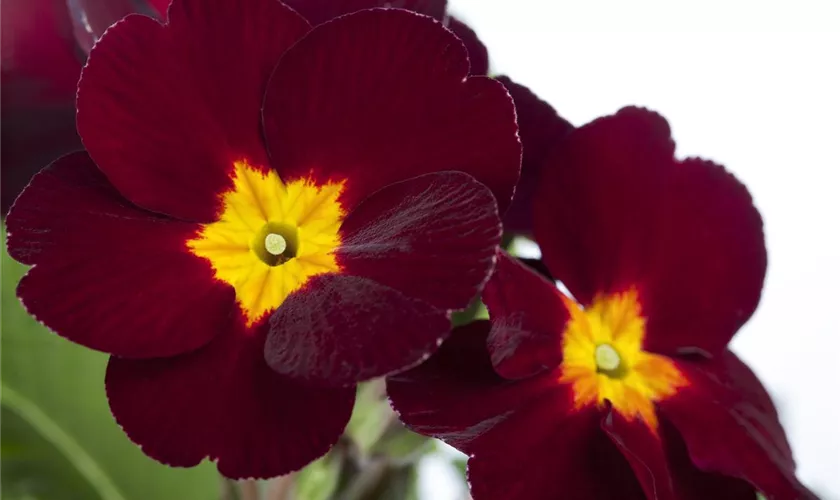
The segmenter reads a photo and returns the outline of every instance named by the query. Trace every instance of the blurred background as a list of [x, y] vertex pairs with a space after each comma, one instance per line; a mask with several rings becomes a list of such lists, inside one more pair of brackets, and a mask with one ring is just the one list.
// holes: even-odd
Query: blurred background
[[[740, 0], [670, 1], [450, 0], [450, 11], [472, 27], [489, 49], [493, 74], [506, 74], [552, 104], [562, 116], [577, 126], [630, 104], [646, 106], [669, 118], [680, 156], [700, 155], [725, 165], [749, 187], [765, 221], [770, 263], [763, 300], [756, 314], [735, 339], [734, 349], [755, 370], [776, 400], [798, 462], [800, 478], [827, 500], [840, 500], [840, 401], [837, 387], [840, 382], [840, 239], [838, 233], [840, 206], [840, 118], [840, 3], [835, 0], [787, 2]], [[223, 484], [209, 463], [192, 470], [170, 469], [150, 461], [128, 441], [110, 417], [102, 388], [105, 356], [77, 347], [47, 333], [19, 307], [12, 291], [23, 270], [3, 252], [2, 269], [2, 495], [10, 500], [97, 499], [253, 499], [258, 489], [278, 500], [290, 489], [287, 482], [233, 485]], [[464, 500], [463, 456], [443, 446], [404, 434], [390, 418], [378, 386], [366, 387], [349, 432], [351, 440], [291, 480], [300, 499], [323, 500], [362, 463], [384, 473], [372, 476], [377, 498]], [[39, 131], [66, 110], [61, 90], [34, 88], [47, 104], [26, 125]], [[3, 125], [3, 190], [17, 182], [6, 167], [7, 157], [26, 139], [27, 127], [12, 131]], [[78, 61], [52, 69], [72, 87]], [[14, 82], [3, 77], [4, 120], [17, 104], [6, 99]], [[3, 21], [3, 60], [20, 53], [6, 42], [10, 27]], [[2, 17], [29, 0], [2, 0]], [[538, 255], [536, 246], [520, 240], [515, 248], [523, 254]], [[90, 33], [74, 33], [81, 46]], [[49, 54], [50, 46], [35, 50]]]

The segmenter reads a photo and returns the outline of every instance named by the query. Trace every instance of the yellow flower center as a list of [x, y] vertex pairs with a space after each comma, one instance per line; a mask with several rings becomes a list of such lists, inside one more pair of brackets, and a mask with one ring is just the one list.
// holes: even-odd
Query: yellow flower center
[[245, 315], [249, 327], [279, 306], [290, 294], [305, 284], [311, 277], [321, 274], [340, 271], [333, 252], [341, 243], [339, 229], [345, 215], [338, 199], [343, 189], [343, 183], [329, 183], [317, 185], [307, 178], [284, 183], [273, 169], [266, 174], [243, 161], [234, 163], [234, 187], [223, 195], [223, 213], [218, 221], [204, 226], [196, 237], [186, 243], [192, 253], [209, 261], [214, 270], [216, 278], [229, 284], [234, 288], [238, 302]]
[[642, 349], [646, 322], [642, 314], [637, 292], [632, 289], [624, 293], [597, 297], [586, 311], [570, 299], [564, 299], [571, 315], [563, 336], [563, 360], [561, 382], [572, 384], [575, 405], [577, 409], [592, 404], [604, 405], [608, 401], [617, 412], [629, 419], [639, 418], [652, 429], [658, 428], [654, 403], [671, 396], [688, 382], [668, 357], [647, 352]]

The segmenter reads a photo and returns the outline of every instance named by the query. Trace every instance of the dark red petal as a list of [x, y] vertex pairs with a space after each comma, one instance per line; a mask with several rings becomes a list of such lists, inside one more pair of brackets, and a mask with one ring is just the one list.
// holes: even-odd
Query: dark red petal
[[762, 220], [745, 186], [719, 165], [697, 159], [688, 159], [680, 163], [673, 171], [665, 200], [660, 233], [653, 247], [655, 263], [647, 280], [641, 300], [648, 320], [645, 342], [647, 349], [663, 352], [677, 352], [683, 349], [700, 349], [714, 354], [725, 348], [735, 333], [751, 316], [758, 305], [767, 266]]
[[756, 500], [757, 496], [755, 488], [745, 481], [719, 474], [701, 471], [691, 462], [683, 439], [670, 423], [665, 420], [660, 420], [661, 427], [668, 455], [669, 465], [677, 495], [682, 500]]
[[699, 469], [745, 479], [769, 498], [790, 499], [817, 498], [795, 478], [795, 467], [790, 448], [771, 400], [753, 373], [732, 353], [725, 351], [715, 359], [695, 362], [683, 361], [679, 363], [680, 370], [689, 379], [689, 386], [684, 388], [673, 397], [659, 403], [664, 415], [677, 429], [685, 441], [691, 460]]
[[646, 424], [638, 420], [629, 421], [615, 411], [610, 411], [601, 422], [601, 427], [607, 435], [624, 456], [634, 471], [636, 476], [646, 493], [649, 499], [662, 500], [674, 500], [678, 498], [675, 493], [667, 456], [662, 442], [658, 434], [654, 433]]
[[644, 314], [648, 319], [646, 349], [671, 353], [682, 348], [718, 353], [757, 306], [766, 264], [761, 220], [745, 187], [721, 167], [698, 160], [675, 161], [668, 123], [660, 116], [644, 109], [628, 108], [573, 131], [561, 144], [544, 174], [535, 205], [535, 234], [551, 273], [565, 284], [578, 300], [588, 305], [597, 293], [617, 292], [635, 286], [639, 291]]
[[2, 40], [2, 63], [0, 103], [0, 142], [2, 146], [0, 150], [0, 189], [0, 208], [4, 216], [15, 198], [38, 170], [62, 155], [82, 147], [76, 131], [74, 99], [81, 63], [76, 51], [66, 0], [28, 0], [4, 2], [0, 22], [0, 36]]
[[216, 460], [221, 474], [233, 478], [266, 478], [281, 475], [300, 468], [328, 451], [337, 440], [350, 417], [355, 397], [355, 388], [327, 389], [305, 388], [271, 371], [263, 360], [264, 331], [251, 336], [232, 332], [218, 338], [199, 351], [178, 357], [148, 360], [129, 360], [111, 357], [106, 377], [108, 398], [115, 417], [128, 436], [150, 456], [164, 463], [176, 466], [194, 466], [206, 457]]
[[516, 383], [504, 380], [493, 369], [486, 348], [486, 340], [491, 325], [486, 321], [478, 321], [455, 329], [450, 337], [430, 359], [414, 369], [389, 377], [387, 386], [392, 405], [404, 423], [416, 432], [438, 438], [467, 453], [513, 412], [546, 391], [557, 387], [556, 381], [550, 377], [539, 377]]
[[496, 250], [501, 238], [501, 226], [494, 197], [487, 188], [468, 175], [460, 172], [441, 172], [424, 175], [386, 187], [366, 199], [347, 217], [341, 228], [342, 245], [336, 253], [343, 274], [365, 277], [397, 290], [409, 297], [420, 299], [438, 308], [447, 310], [464, 309], [477, 296], [492, 270]]
[[533, 199], [537, 191], [543, 167], [548, 161], [551, 152], [574, 128], [570, 123], [558, 115], [552, 106], [538, 97], [526, 87], [515, 82], [505, 75], [496, 78], [504, 84], [514, 101], [516, 109], [519, 132], [523, 147], [521, 176], [510, 208], [504, 217], [505, 231], [531, 235], [532, 229]]
[[[27, 95], [29, 102], [57, 100], [63, 101], [73, 96], [81, 64], [76, 52], [72, 27], [65, 0], [29, 0], [4, 3], [2, 22], [2, 81], [4, 93], [3, 105], [4, 111], [6, 106], [6, 93], [13, 89]], [[30, 85], [24, 85], [23, 79], [30, 79]], [[20, 104], [10, 98], [9, 105]]]
[[487, 75], [489, 72], [489, 57], [487, 49], [478, 37], [474, 30], [464, 23], [453, 16], [447, 16], [445, 25], [458, 36], [464, 44], [467, 50], [470, 64], [470, 75]]
[[233, 162], [244, 159], [257, 166], [267, 164], [260, 126], [260, 109], [267, 79], [279, 56], [310, 29], [305, 20], [277, 0], [220, 0], [212, 2], [201, 0], [174, 0], [169, 10], [169, 24], [165, 27], [145, 16], [130, 16], [108, 31], [92, 51], [80, 81], [77, 101], [79, 133], [92, 158], [124, 196], [142, 207], [188, 220], [212, 221], [220, 205], [219, 193], [230, 187]]
[[453, 34], [431, 19], [401, 9], [361, 11], [320, 25], [282, 57], [270, 81], [264, 108], [266, 135], [273, 164], [283, 178], [313, 177], [316, 181], [347, 180], [341, 200], [348, 211], [372, 193], [392, 183], [435, 171], [464, 171], [489, 187], [496, 197], [501, 212], [507, 209], [518, 174], [521, 150], [516, 131], [513, 103], [500, 83], [484, 77], [466, 78], [469, 66], [463, 45]]
[[408, 10], [433, 17], [439, 20], [443, 19], [446, 8], [446, 0], [308, 0], [285, 0], [286, 4], [293, 8], [311, 23], [317, 25], [343, 15], [363, 10], [379, 7], [399, 8]]
[[601, 500], [646, 500], [645, 494], [625, 459], [598, 426], [599, 416], [594, 406], [582, 411], [568, 414], [560, 399], [546, 396], [542, 401], [520, 410], [495, 430], [492, 436], [498, 436], [494, 443], [487, 439], [468, 462], [468, 476], [473, 500], [521, 499], [538, 500]]
[[504, 252], [500, 252], [496, 269], [484, 289], [481, 300], [487, 305], [493, 324], [487, 345], [495, 370], [507, 379], [520, 379], [557, 366], [562, 360], [562, 333], [569, 316], [561, 294], [554, 285]]
[[30, 313], [61, 335], [85, 346], [123, 356], [136, 357], [167, 356], [192, 350], [206, 343], [229, 324], [235, 297], [231, 288], [214, 280], [212, 268], [188, 252], [184, 242], [198, 231], [197, 225], [174, 221], [136, 208], [120, 196], [85, 153], [74, 153], [60, 159], [37, 175], [15, 204], [7, 218], [9, 253], [17, 261], [36, 266], [19, 282], [18, 295]]
[[352, 385], [357, 382], [393, 373], [417, 364], [431, 354], [449, 332], [450, 323], [447, 314], [423, 301], [409, 297], [392, 288], [363, 277], [339, 275], [321, 275], [310, 279], [305, 286], [287, 298], [271, 319], [271, 330], [267, 341], [265, 354], [268, 364], [279, 373], [310, 384], [332, 386]]
[[655, 235], [654, 218], [661, 208], [661, 199], [667, 183], [668, 172], [673, 166], [674, 144], [670, 138], [670, 129], [663, 117], [642, 109], [626, 108], [611, 116], [599, 119], [573, 131], [560, 145], [545, 168], [535, 201], [534, 212], [535, 235], [545, 261], [555, 278], [563, 282], [577, 300], [588, 306], [596, 294], [620, 291], [631, 285], [636, 285], [649, 267], [650, 241]]

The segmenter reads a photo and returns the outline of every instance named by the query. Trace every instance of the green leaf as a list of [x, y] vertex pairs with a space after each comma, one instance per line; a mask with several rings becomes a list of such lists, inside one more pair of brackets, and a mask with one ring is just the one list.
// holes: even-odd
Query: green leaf
[[0, 470], [4, 497], [20, 500], [182, 500], [215, 500], [219, 495], [219, 480], [214, 465], [206, 463], [194, 469], [169, 468], [146, 457], [138, 447], [131, 443], [111, 417], [104, 391], [104, 378], [107, 356], [71, 343], [49, 332], [26, 313], [15, 296], [16, 285], [26, 268], [9, 258], [4, 246], [2, 253], [2, 317], [0, 324], [2, 331], [2, 451]]
[[295, 498], [310, 500], [329, 500], [333, 498], [340, 480], [344, 458], [342, 448], [336, 446], [330, 453], [301, 470], [297, 476], [295, 486]]
[[393, 416], [393, 412], [385, 396], [384, 380], [379, 379], [360, 384], [351, 419], [346, 428], [345, 434], [350, 436], [362, 454], [368, 454], [373, 446], [383, 435], [387, 430]]

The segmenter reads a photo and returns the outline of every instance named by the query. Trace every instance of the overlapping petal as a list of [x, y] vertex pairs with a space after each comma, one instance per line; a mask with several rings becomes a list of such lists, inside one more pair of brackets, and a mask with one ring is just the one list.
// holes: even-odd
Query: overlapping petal
[[478, 446], [468, 464], [468, 475], [474, 500], [519, 499], [547, 500], [560, 498], [571, 500], [612, 500], [618, 498], [632, 500], [645, 500], [646, 496], [626, 460], [598, 426], [598, 412], [593, 408], [568, 415], [568, 401], [555, 397], [546, 397], [540, 401], [518, 411], [494, 430], [494, 436], [500, 436], [499, 442], [487, 441], [488, 446]]
[[680, 369], [689, 378], [691, 385], [660, 404], [663, 414], [675, 427], [683, 438], [692, 462], [701, 470], [744, 479], [771, 498], [786, 498], [807, 499], [816, 497], [797, 481], [794, 471], [795, 467], [790, 449], [770, 398], [752, 372], [732, 353], [725, 351], [713, 360], [680, 363]]
[[487, 75], [490, 69], [489, 56], [487, 49], [478, 37], [477, 33], [468, 25], [453, 16], [447, 16], [444, 21], [446, 27], [455, 33], [459, 39], [463, 42], [469, 57], [471, 75]]
[[657, 430], [652, 430], [640, 420], [628, 420], [616, 411], [609, 411], [601, 422], [601, 427], [632, 468], [639, 483], [645, 491], [648, 499], [663, 500], [674, 500], [679, 498], [675, 492], [667, 454]]
[[552, 106], [540, 98], [529, 89], [505, 76], [496, 78], [504, 84], [515, 103], [520, 136], [523, 146], [522, 166], [520, 179], [510, 208], [505, 215], [504, 222], [506, 231], [523, 234], [531, 234], [533, 224], [534, 200], [540, 181], [543, 168], [558, 168], [549, 161], [551, 153], [574, 128], [570, 123], [558, 115]]
[[18, 294], [30, 313], [63, 336], [85, 346], [123, 356], [141, 357], [174, 355], [197, 348], [230, 326], [234, 300], [232, 291], [213, 280], [210, 267], [188, 253], [183, 241], [198, 230], [194, 224], [179, 222], [141, 210], [123, 199], [91, 161], [86, 153], [74, 153], [60, 159], [37, 175], [7, 217], [9, 253], [18, 261], [34, 266], [19, 284]]
[[200, 350], [183, 356], [145, 360], [131, 360], [112, 357], [106, 375], [106, 388], [114, 416], [130, 438], [143, 448], [145, 453], [164, 463], [176, 466], [194, 466], [206, 457], [216, 460], [220, 473], [233, 478], [255, 477], [266, 478], [281, 475], [300, 468], [326, 452], [338, 439], [350, 417], [355, 397], [355, 388], [315, 389], [303, 387], [273, 372], [263, 361], [263, 345], [265, 333], [265, 328], [248, 336], [232, 332], [218, 338]]
[[534, 379], [527, 384], [507, 382], [494, 371], [486, 349], [490, 323], [486, 321], [478, 321], [455, 329], [451, 336], [427, 362], [409, 371], [388, 377], [388, 394], [395, 409], [404, 423], [417, 432], [436, 437], [468, 453], [489, 436], [494, 428], [520, 408], [536, 399], [547, 391], [558, 389], [550, 376]]
[[272, 163], [284, 178], [312, 177], [318, 182], [347, 179], [341, 200], [348, 211], [372, 193], [389, 184], [434, 171], [454, 170], [468, 173], [493, 191], [501, 213], [508, 207], [519, 171], [521, 148], [517, 137], [513, 105], [503, 85], [486, 77], [467, 77], [469, 65], [462, 42], [431, 19], [407, 11], [378, 9], [354, 13], [320, 25], [284, 55], [274, 71], [266, 95], [263, 116]]
[[637, 287], [648, 322], [646, 348], [667, 353], [698, 349], [712, 354], [720, 351], [757, 307], [766, 267], [766, 258], [761, 219], [743, 185], [721, 167], [697, 160], [676, 161], [668, 123], [656, 113], [636, 108], [628, 108], [575, 130], [562, 142], [546, 169], [536, 203], [535, 234], [553, 276], [562, 281], [583, 305], [590, 304], [596, 294], [617, 292]]
[[494, 368], [501, 375], [509, 379], [521, 379], [558, 366], [562, 360], [562, 331], [570, 316], [560, 293], [553, 284], [504, 253], [499, 251], [498, 263], [482, 294], [482, 298], [490, 313], [493, 323], [488, 339], [487, 345]]
[[478, 295], [492, 268], [501, 236], [501, 228], [494, 198], [489, 190], [470, 176], [460, 172], [441, 172], [423, 175], [391, 185], [370, 196], [349, 215], [341, 226], [342, 244], [336, 253], [343, 274], [368, 278], [426, 302], [442, 310], [464, 309]]
[[327, 274], [311, 278], [304, 288], [290, 296], [271, 318], [271, 332], [265, 347], [265, 359], [276, 372], [314, 385], [335, 386], [352, 385], [358, 382], [402, 370], [418, 363], [438, 346], [449, 330], [449, 317], [424, 301], [407, 296], [394, 289], [363, 277]]
[[416, 12], [439, 20], [443, 19], [446, 9], [447, 0], [398, 0], [394, 1], [376, 0], [287, 0], [285, 3], [293, 8], [315, 26], [340, 16], [363, 10], [381, 7], [399, 8]]
[[744, 480], [712, 472], [705, 472], [699, 469], [692, 463], [682, 438], [673, 426], [663, 419], [662, 433], [668, 455], [669, 468], [672, 475], [675, 491], [678, 498], [685, 500], [707, 500], [711, 499], [732, 500], [756, 500], [756, 491], [754, 487]]
[[232, 186], [233, 161], [247, 160], [252, 165], [267, 167], [259, 116], [266, 82], [279, 57], [310, 29], [307, 21], [277, 0], [223, 1], [181, 0], [173, 3], [168, 12], [167, 26], [145, 16], [130, 16], [108, 31], [92, 51], [80, 81], [77, 100], [79, 133], [92, 158], [123, 195], [141, 207], [184, 219], [209, 222], [220, 212], [220, 194]]

